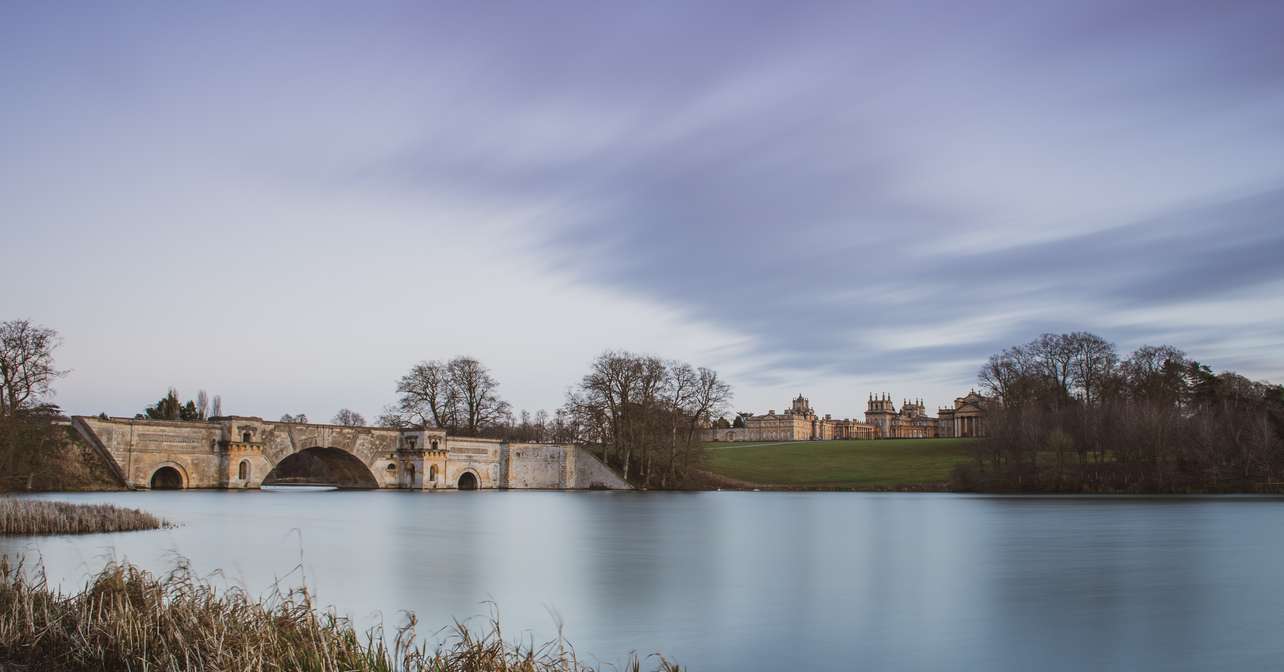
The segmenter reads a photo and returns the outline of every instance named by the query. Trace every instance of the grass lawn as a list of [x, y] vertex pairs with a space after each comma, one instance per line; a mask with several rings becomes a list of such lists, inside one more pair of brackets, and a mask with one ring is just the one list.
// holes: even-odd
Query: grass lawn
[[705, 444], [706, 468], [715, 474], [763, 485], [870, 488], [946, 482], [954, 465], [970, 460], [968, 447], [972, 439], [898, 439], [894, 440], [809, 441], [774, 443], [750, 443], [714, 442]]

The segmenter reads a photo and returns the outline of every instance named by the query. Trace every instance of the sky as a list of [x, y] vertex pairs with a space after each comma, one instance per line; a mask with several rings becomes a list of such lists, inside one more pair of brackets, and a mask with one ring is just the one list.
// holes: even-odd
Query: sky
[[920, 2], [163, 3], [5, 3], [0, 6], [0, 319], [29, 319], [60, 331], [58, 403], [71, 413], [133, 415], [175, 385], [186, 399], [202, 388], [223, 398], [224, 412], [273, 418], [287, 412], [325, 421], [343, 406], [372, 417], [395, 398], [395, 381], [417, 361], [469, 354], [489, 365], [515, 409], [555, 409], [595, 356], [608, 349], [634, 350], [715, 368], [734, 386], [736, 411], [780, 411], [800, 392], [822, 413], [857, 418], [869, 394], [923, 398], [931, 409], [967, 392], [988, 355], [1048, 331], [1092, 330], [1127, 352], [1141, 344], [1174, 344], [1204, 363], [1259, 379], [1284, 378], [1284, 2]]

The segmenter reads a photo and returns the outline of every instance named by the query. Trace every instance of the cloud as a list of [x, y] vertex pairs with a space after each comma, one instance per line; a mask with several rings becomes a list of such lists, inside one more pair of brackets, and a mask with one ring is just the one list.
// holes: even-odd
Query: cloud
[[[546, 86], [529, 86], [523, 74], [549, 73], [548, 59], [564, 56], [562, 42], [478, 87], [485, 95], [444, 133], [369, 168], [375, 182], [413, 185], [482, 200], [539, 204], [537, 252], [560, 273], [679, 309], [747, 338], [734, 357], [756, 363], [741, 374], [772, 382], [806, 371], [817, 376], [968, 378], [986, 354], [1049, 329], [1098, 329], [1126, 344], [1172, 334], [1174, 323], [1148, 330], [1119, 318], [1140, 308], [1224, 299], [1280, 280], [1284, 170], [1274, 157], [1283, 148], [1284, 98], [1278, 95], [1283, 52], [1253, 11], [1211, 12], [1199, 5], [1134, 7], [1117, 14], [1107, 6], [1047, 7], [1015, 12], [1001, 5], [980, 5], [967, 17], [939, 9], [801, 13], [780, 33], [765, 36], [754, 21], [731, 21], [699, 39], [671, 25], [641, 21], [632, 39], [673, 46], [647, 55], [602, 46], [619, 35], [590, 33], [574, 45], [603, 58], [565, 63]], [[735, 51], [751, 39], [762, 39], [760, 50]]]
[[[575, 3], [490, 7], [484, 14], [438, 5], [228, 7], [0, 9], [0, 74], [18, 94], [0, 102], [0, 194], [27, 226], [16, 240], [34, 277], [55, 243], [84, 269], [58, 276], [48, 322], [85, 334], [94, 326], [80, 297], [100, 292], [142, 297], [165, 277], [200, 271], [190, 286], [275, 325], [233, 348], [250, 376], [254, 350], [289, 351], [306, 333], [317, 358], [344, 352], [352, 338], [305, 330], [279, 315], [294, 305], [323, 310], [322, 288], [375, 324], [398, 324], [423, 338], [396, 334], [398, 359], [444, 356], [473, 342], [521, 349], [520, 333], [506, 333], [494, 306], [518, 302], [522, 324], [539, 323], [539, 349], [557, 356], [537, 367], [498, 353], [530, 406], [554, 406], [593, 350], [624, 346], [696, 357], [732, 373], [747, 407], [765, 406], [788, 385], [855, 401], [890, 384], [944, 401], [968, 383], [985, 355], [1046, 330], [1093, 329], [1125, 346], [1167, 339], [1259, 376], [1284, 374], [1270, 347], [1284, 342], [1284, 307], [1268, 298], [1282, 281], [1284, 242], [1284, 45], [1275, 33], [1284, 13], [1278, 3], [959, 3], [921, 4], [650, 3], [629, 8]], [[210, 347], [200, 314], [184, 314], [182, 336]], [[336, 397], [346, 381], [319, 375], [310, 385], [317, 399]], [[432, 327], [431, 309], [452, 314], [450, 333]], [[386, 401], [369, 391], [368, 414]], [[219, 276], [235, 260], [246, 269]]]

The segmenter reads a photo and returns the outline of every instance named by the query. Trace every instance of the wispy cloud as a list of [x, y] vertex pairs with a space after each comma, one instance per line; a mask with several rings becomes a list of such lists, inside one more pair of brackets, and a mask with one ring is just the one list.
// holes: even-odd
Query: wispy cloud
[[[146, 266], [116, 268], [105, 259], [131, 259], [143, 249], [168, 273], [253, 259], [250, 275], [210, 285], [227, 305], [272, 301], [323, 307], [325, 299], [303, 295], [291, 272], [359, 309], [368, 322], [406, 324], [407, 305], [450, 312], [450, 329], [418, 321], [425, 344], [399, 343], [380, 370], [472, 343], [500, 354], [521, 344], [493, 318], [506, 299], [523, 324], [539, 323], [542, 347], [559, 354], [535, 370], [513, 362], [519, 405], [552, 406], [594, 350], [621, 345], [706, 357], [736, 375], [746, 407], [764, 405], [785, 386], [821, 387], [856, 402], [873, 386], [895, 383], [942, 401], [969, 381], [986, 354], [1046, 329], [1095, 329], [1124, 346], [1167, 339], [1254, 376], [1283, 376], [1284, 307], [1267, 299], [1284, 278], [1284, 44], [1277, 34], [1284, 12], [1279, 3], [875, 3], [735, 3], [651, 3], [627, 8], [578, 3], [489, 7], [485, 13], [422, 4], [186, 8], [6, 6], [0, 16], [0, 75], [15, 95], [0, 99], [1, 195], [29, 226], [19, 242], [34, 260], [54, 238], [80, 246], [85, 271], [55, 281], [72, 296], [95, 290], [137, 295], [158, 281]], [[289, 329], [257, 343], [272, 352], [293, 348]], [[315, 335], [316, 353], [343, 353], [344, 340]], [[538, 305], [560, 316], [613, 315], [609, 321], [536, 318]], [[312, 387], [331, 397], [346, 381], [322, 379]], [[77, 311], [67, 308], [49, 322], [75, 323]], [[322, 281], [303, 272], [324, 261]]]

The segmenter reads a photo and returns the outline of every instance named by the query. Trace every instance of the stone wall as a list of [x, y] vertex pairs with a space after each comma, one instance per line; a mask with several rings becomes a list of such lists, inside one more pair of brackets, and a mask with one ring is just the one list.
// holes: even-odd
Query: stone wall
[[138, 421], [114, 419], [105, 421], [98, 418], [75, 418], [88, 428], [115, 461], [130, 487], [148, 487], [153, 474], [162, 467], [171, 467], [181, 475], [183, 488], [212, 488], [223, 487], [223, 457], [218, 448], [218, 442], [222, 436], [222, 428], [216, 424], [154, 421]]
[[575, 446], [565, 446], [569, 465], [567, 483], [565, 487], [572, 489], [600, 489], [623, 490], [632, 489], [631, 485], [604, 464], [594, 455], [585, 449]]
[[457, 488], [461, 477], [466, 473], [472, 473], [478, 480], [480, 489], [489, 489], [503, 487], [501, 483], [501, 459], [504, 458], [503, 441], [491, 439], [448, 437], [446, 445], [447, 450], [445, 488]]
[[558, 445], [519, 443], [513, 443], [508, 445], [508, 455], [505, 487], [513, 488], [560, 489], [567, 487], [568, 479], [568, 459], [569, 451], [567, 447]]

